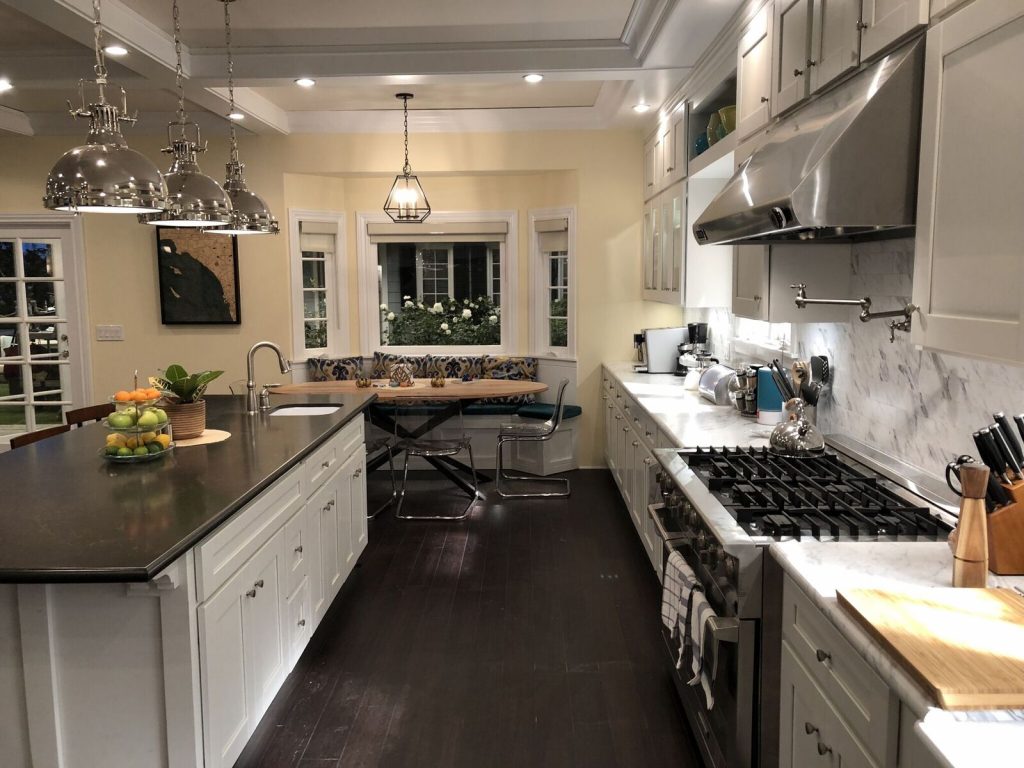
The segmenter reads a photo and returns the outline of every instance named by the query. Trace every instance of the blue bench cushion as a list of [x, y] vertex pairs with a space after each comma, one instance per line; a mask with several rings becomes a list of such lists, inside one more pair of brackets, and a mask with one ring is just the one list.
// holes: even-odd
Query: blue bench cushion
[[427, 366], [429, 355], [399, 355], [376, 351], [373, 358], [372, 367], [372, 377], [377, 379], [388, 378], [390, 369], [395, 364], [403, 363], [410, 366], [414, 377], [419, 378], [426, 378], [431, 375]]
[[[536, 357], [493, 356], [489, 355], [483, 359], [482, 374], [483, 379], [496, 379], [537, 381], [538, 361]], [[520, 396], [486, 398], [481, 400], [479, 404], [511, 404], [524, 405], [534, 403], [534, 395], [518, 395]]]
[[420, 403], [403, 405], [375, 403], [371, 407], [375, 412], [392, 416], [432, 416], [445, 410], [446, 405]]
[[466, 405], [463, 412], [466, 416], [477, 415], [511, 415], [516, 413], [519, 408], [524, 407], [513, 403], [488, 403], [479, 402]]
[[[532, 403], [518, 408], [517, 413], [520, 417], [543, 420], [547, 420], [552, 418], [554, 414], [554, 404], [542, 403]], [[563, 419], [566, 420], [578, 417], [582, 412], [582, 408], [577, 405], [567, 404], [563, 406]]]
[[363, 370], [363, 360], [361, 356], [338, 358], [311, 358], [307, 360], [311, 381], [317, 382], [347, 380], [354, 380]]

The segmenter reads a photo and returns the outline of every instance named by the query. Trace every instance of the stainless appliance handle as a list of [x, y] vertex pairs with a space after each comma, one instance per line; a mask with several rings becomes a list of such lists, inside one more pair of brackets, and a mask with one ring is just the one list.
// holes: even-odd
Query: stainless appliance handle
[[740, 620], [735, 617], [722, 617], [712, 615], [705, 621], [705, 634], [710, 641], [710, 645], [713, 656], [711, 680], [716, 680], [720, 653], [720, 643], [727, 643], [737, 644], [739, 640], [739, 632]]

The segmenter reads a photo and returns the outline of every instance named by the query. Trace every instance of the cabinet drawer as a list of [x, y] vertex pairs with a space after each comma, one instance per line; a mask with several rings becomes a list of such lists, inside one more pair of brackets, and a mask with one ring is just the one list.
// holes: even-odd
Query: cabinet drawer
[[195, 550], [197, 586], [197, 600], [200, 604], [209, 597], [234, 573], [303, 506], [302, 477], [301, 468], [297, 466], [200, 543]]
[[898, 718], [895, 696], [883, 680], [794, 582], [788, 576], [785, 581], [783, 600], [783, 636], [797, 658], [835, 706], [854, 735], [860, 740], [871, 757], [881, 765], [890, 764], [890, 757], [895, 758]]
[[312, 628], [310, 581], [308, 577], [303, 578], [288, 598], [286, 614], [286, 638], [289, 667], [293, 666], [308, 643], [311, 636]]
[[307, 517], [300, 511], [285, 524], [285, 550], [284, 554], [286, 594], [291, 594], [309, 573], [310, 551], [314, 545], [307, 529]]
[[356, 418], [311, 455], [303, 462], [306, 478], [306, 492], [309, 496], [322, 485], [344, 461], [359, 444], [363, 443], [363, 422], [362, 417]]

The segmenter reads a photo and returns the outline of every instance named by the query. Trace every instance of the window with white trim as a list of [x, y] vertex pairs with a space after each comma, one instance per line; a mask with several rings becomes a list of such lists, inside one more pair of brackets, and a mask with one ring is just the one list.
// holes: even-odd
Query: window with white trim
[[386, 221], [366, 221], [370, 216], [361, 214], [359, 220], [365, 222], [366, 239], [361, 267], [366, 278], [365, 288], [369, 289], [375, 277], [376, 318], [368, 317], [364, 337], [365, 353], [386, 346], [397, 351], [423, 352], [437, 346], [447, 352], [468, 353], [499, 352], [509, 343], [510, 320], [506, 317], [502, 287], [510, 280], [511, 268], [507, 246], [515, 214], [504, 214], [505, 220], [480, 218], [459, 220], [458, 214], [445, 214], [449, 220], [434, 216], [425, 224], [393, 224]]
[[531, 225], [533, 240], [531, 249], [536, 278], [534, 282], [536, 294], [533, 323], [534, 353], [558, 356], [571, 356], [575, 350], [574, 296], [573, 267], [571, 252], [573, 213], [570, 208], [557, 211], [531, 212]]
[[343, 214], [332, 212], [289, 211], [292, 260], [293, 303], [295, 329], [293, 342], [296, 357], [306, 358], [326, 354], [342, 354], [348, 346], [348, 340], [344, 331], [344, 317], [340, 317], [338, 297], [341, 293], [344, 275], [336, 266], [344, 260], [339, 258], [339, 252], [343, 247]]

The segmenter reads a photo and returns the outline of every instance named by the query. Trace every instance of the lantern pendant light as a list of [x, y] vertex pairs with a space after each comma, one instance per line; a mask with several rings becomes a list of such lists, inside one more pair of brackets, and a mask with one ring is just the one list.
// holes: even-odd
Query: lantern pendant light
[[162, 151], [173, 156], [170, 171], [164, 176], [168, 191], [168, 207], [164, 211], [139, 216], [141, 222], [168, 227], [223, 227], [231, 222], [232, 204], [227, 194], [215, 180], [201, 172], [196, 157], [197, 153], [206, 151], [206, 145], [202, 142], [198, 124], [189, 120], [185, 108], [178, 0], [172, 0], [176, 62], [176, 83], [178, 95], [177, 121], [168, 124], [168, 146]]
[[408, 100], [414, 97], [408, 93], [400, 93], [395, 96], [403, 101], [404, 131], [404, 165], [401, 173], [397, 175], [384, 206], [385, 213], [396, 223], [421, 223], [431, 214], [431, 208], [417, 177], [412, 172], [408, 157]]
[[[121, 122], [134, 123], [137, 116], [127, 114], [126, 96], [122, 87], [120, 108], [106, 101], [107, 76], [102, 43], [100, 0], [93, 0], [95, 64], [95, 81], [79, 81], [80, 107], [69, 109], [73, 118], [85, 117], [89, 119], [89, 132], [85, 143], [68, 151], [53, 166], [47, 179], [43, 203], [47, 209], [76, 212], [98, 212], [136, 214], [159, 211], [165, 208], [167, 191], [164, 181], [157, 166], [140, 153], [129, 148], [121, 132]], [[86, 82], [94, 83], [98, 92], [98, 101], [87, 105], [84, 91]]]
[[230, 107], [228, 113], [230, 136], [230, 152], [229, 161], [226, 165], [226, 180], [224, 188], [232, 204], [231, 222], [226, 226], [211, 230], [211, 233], [244, 235], [255, 234], [279, 234], [279, 224], [262, 198], [248, 189], [244, 175], [245, 165], [239, 161], [235, 122], [239, 114], [236, 110], [234, 98], [233, 63], [231, 50], [230, 3], [235, 0], [218, 0], [224, 4], [225, 34], [227, 58], [228, 86]]

